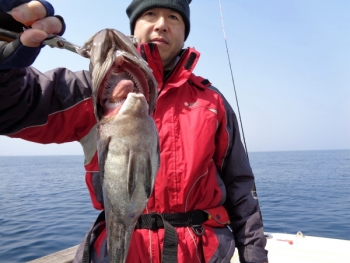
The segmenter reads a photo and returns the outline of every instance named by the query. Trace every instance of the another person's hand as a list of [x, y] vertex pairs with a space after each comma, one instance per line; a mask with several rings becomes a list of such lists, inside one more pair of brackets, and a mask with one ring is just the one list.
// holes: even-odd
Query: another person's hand
[[[13, 2], [13, 4], [24, 3], [9, 10], [1, 10], [1, 12], [10, 12], [10, 13], [14, 19], [23, 24], [30, 27], [23, 32], [19, 38], [9, 43], [0, 40], [0, 69], [20, 68], [29, 66], [34, 62], [42, 47], [41, 42], [46, 38], [48, 34], [54, 34], [63, 35], [65, 28], [65, 26], [63, 18], [59, 16], [54, 16], [54, 9], [51, 4], [44, 0], [38, 1], [18, 0]], [[1, 3], [4, 0], [0, 0], [0, 8], [12, 8], [8, 2]]]

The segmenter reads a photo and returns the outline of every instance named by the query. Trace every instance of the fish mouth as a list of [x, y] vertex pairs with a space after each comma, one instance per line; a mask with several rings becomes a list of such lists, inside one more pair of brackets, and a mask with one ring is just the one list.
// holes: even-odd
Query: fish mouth
[[100, 117], [107, 117], [117, 115], [122, 106], [126, 100], [128, 94], [132, 92], [133, 93], [140, 93], [144, 95], [147, 101], [149, 101], [149, 87], [147, 79], [144, 72], [140, 68], [140, 67], [131, 63], [127, 61], [124, 57], [120, 56], [121, 57], [117, 57], [109, 70], [105, 76], [98, 90], [97, 102], [99, 103], [100, 113]]

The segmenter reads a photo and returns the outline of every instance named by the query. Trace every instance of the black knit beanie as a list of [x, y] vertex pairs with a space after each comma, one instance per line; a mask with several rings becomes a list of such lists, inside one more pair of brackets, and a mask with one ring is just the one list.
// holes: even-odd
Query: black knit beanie
[[184, 21], [185, 25], [185, 41], [189, 35], [190, 29], [190, 10], [189, 5], [192, 0], [133, 0], [126, 10], [126, 12], [130, 20], [130, 25], [131, 33], [133, 36], [136, 21], [144, 12], [150, 9], [155, 8], [167, 8], [175, 11], [179, 13], [182, 17]]

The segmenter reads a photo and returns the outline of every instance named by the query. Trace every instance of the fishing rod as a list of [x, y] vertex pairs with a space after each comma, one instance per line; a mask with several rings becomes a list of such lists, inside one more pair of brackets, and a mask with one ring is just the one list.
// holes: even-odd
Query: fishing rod
[[[249, 158], [245, 136], [243, 126], [242, 119], [239, 106], [237, 93], [233, 74], [231, 63], [226, 36], [224, 22], [222, 8], [221, 0], [218, 0], [219, 5], [220, 15], [222, 26], [224, 40], [227, 54], [230, 71], [231, 76], [231, 80], [233, 85], [238, 113], [240, 124], [243, 140], [245, 150], [248, 161], [249, 163]], [[261, 220], [263, 221], [257, 193], [255, 181], [254, 182], [252, 192], [253, 197], [257, 202], [259, 208], [259, 212]]]

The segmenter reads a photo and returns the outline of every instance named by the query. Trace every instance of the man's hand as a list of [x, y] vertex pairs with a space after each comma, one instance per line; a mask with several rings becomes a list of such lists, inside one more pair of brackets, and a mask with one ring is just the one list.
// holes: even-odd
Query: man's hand
[[48, 34], [55, 34], [62, 35], [65, 29], [65, 25], [62, 17], [58, 16], [54, 16], [54, 9], [51, 4], [44, 0], [38, 0], [34, 1], [26, 0], [18, 0], [11, 2], [0, 0], [0, 12], [9, 12], [15, 20], [25, 25], [29, 28], [24, 31], [19, 38], [9, 43], [0, 40], [0, 70], [6, 70], [13, 68], [21, 68], [29, 66], [34, 62], [42, 47], [41, 42], [46, 38]]
[[28, 29], [23, 32], [20, 38], [21, 43], [25, 46], [30, 47], [39, 47], [41, 42], [46, 38], [48, 34], [59, 34], [62, 30], [63, 26], [61, 21], [59, 18], [52, 16], [54, 14], [47, 14], [47, 8], [39, 1], [33, 1], [16, 7], [11, 10], [11, 14], [14, 19], [28, 26], [31, 26], [31, 29]]

